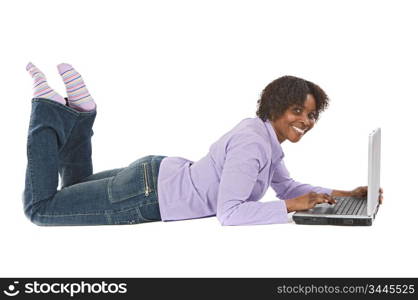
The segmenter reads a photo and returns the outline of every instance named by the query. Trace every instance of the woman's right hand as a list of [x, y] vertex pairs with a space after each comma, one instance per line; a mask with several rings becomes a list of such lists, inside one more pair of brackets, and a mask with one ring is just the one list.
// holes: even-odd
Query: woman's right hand
[[290, 212], [303, 210], [307, 210], [313, 208], [316, 204], [323, 203], [335, 204], [337, 202], [334, 198], [327, 194], [319, 194], [314, 192], [310, 192], [310, 193], [294, 198], [285, 200], [285, 201], [287, 208], [288, 213]]

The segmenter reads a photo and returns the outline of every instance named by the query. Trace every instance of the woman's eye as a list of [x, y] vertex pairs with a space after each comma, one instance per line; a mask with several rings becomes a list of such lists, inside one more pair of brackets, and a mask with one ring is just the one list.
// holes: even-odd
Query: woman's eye
[[316, 118], [316, 114], [315, 113], [311, 113], [310, 115], [309, 113], [309, 118], [313, 120], [317, 119]]
[[301, 109], [297, 108], [295, 108], [294, 111], [296, 113], [301, 113]]

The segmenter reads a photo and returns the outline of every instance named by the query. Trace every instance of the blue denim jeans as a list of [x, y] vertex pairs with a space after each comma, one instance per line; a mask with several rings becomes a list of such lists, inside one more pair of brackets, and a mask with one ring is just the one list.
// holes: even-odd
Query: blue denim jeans
[[[27, 165], [23, 198], [24, 213], [31, 222], [43, 226], [88, 225], [102, 225], [133, 224], [157, 221], [161, 221], [161, 217], [158, 203], [157, 183], [160, 163], [165, 156], [151, 155], [137, 159], [126, 167], [104, 171], [93, 174], [91, 137], [93, 136], [93, 125], [97, 111], [81, 112], [52, 100], [41, 98], [33, 98], [27, 142]], [[61, 179], [61, 188], [57, 190], [59, 180], [58, 175]]]

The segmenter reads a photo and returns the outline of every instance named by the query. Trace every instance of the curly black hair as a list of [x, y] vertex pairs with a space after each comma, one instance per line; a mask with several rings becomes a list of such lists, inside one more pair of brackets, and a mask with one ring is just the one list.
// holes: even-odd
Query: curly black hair
[[297, 105], [303, 105], [308, 94], [310, 94], [314, 97], [316, 104], [316, 112], [315, 120], [318, 120], [319, 114], [327, 108], [329, 103], [329, 99], [326, 93], [317, 85], [309, 81], [293, 76], [283, 76], [268, 84], [261, 93], [261, 97], [257, 102], [257, 110], [256, 115], [264, 121], [268, 120], [273, 121], [282, 115], [290, 106]]

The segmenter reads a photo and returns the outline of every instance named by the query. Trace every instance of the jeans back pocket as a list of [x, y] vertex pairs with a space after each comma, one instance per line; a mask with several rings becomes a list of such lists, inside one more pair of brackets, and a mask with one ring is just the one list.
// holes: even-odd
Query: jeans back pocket
[[132, 163], [127, 167], [118, 172], [114, 177], [109, 180], [108, 187], [108, 193], [109, 199], [111, 203], [116, 203], [139, 195], [143, 195], [147, 198], [153, 190], [152, 185], [152, 180], [151, 167], [150, 162], [146, 159], [142, 158], [137, 160]]

